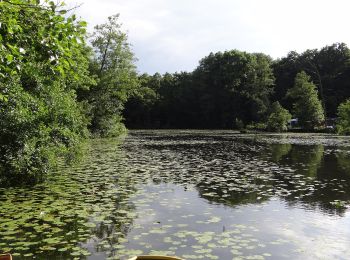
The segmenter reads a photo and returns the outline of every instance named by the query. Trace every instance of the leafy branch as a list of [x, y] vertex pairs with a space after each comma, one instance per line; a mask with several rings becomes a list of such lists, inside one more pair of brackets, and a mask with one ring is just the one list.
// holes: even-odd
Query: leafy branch
[[57, 6], [64, 6], [64, 5], [63, 1], [61, 4], [56, 4], [52, 1], [49, 2], [49, 8], [48, 6], [40, 5], [40, 0], [36, 0], [36, 4], [24, 3], [17, 3], [7, 0], [0, 0], [0, 4], [2, 2], [15, 6], [19, 6], [23, 8], [27, 8], [32, 9], [30, 8], [45, 10], [49, 10], [54, 11], [61, 14], [64, 14], [71, 11], [76, 9], [82, 6], [82, 4], [77, 5], [69, 9], [60, 10], [56, 11]]

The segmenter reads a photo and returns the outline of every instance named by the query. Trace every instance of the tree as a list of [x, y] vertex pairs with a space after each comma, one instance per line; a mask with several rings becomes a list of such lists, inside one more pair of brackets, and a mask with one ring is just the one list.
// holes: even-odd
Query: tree
[[328, 117], [335, 117], [339, 104], [344, 101], [344, 98], [350, 97], [350, 51], [346, 44], [342, 43], [336, 43], [329, 46], [325, 46], [319, 50], [316, 49], [308, 50], [300, 54], [295, 52], [291, 52], [285, 57], [273, 63], [274, 74], [276, 78], [276, 86], [273, 100], [280, 101], [283, 106], [288, 109], [292, 108], [291, 100], [284, 98], [288, 90], [293, 87], [295, 77], [298, 72], [305, 71], [310, 77], [317, 87], [319, 94], [325, 113]]
[[50, 169], [56, 164], [58, 156], [72, 159], [81, 151], [80, 147], [83, 141], [87, 136], [87, 120], [82, 112], [82, 105], [76, 101], [76, 90], [80, 88], [88, 88], [93, 82], [89, 75], [86, 48], [84, 41], [86, 22], [78, 21], [74, 15], [65, 17], [66, 11], [63, 5], [57, 6], [53, 2], [49, 2], [44, 6], [39, 5], [38, 1], [13, 0], [15, 1], [0, 1], [1, 19], [0, 38], [0, 182], [19, 182], [32, 183], [42, 180]]
[[317, 126], [324, 122], [324, 113], [321, 102], [318, 97], [318, 92], [316, 86], [310, 81], [310, 77], [303, 71], [296, 75], [294, 87], [288, 90], [287, 96], [294, 100], [293, 109], [294, 116], [298, 118], [300, 125], [306, 129], [311, 130]]
[[[213, 53], [201, 60], [200, 64], [196, 70], [191, 73], [183, 72], [171, 74], [167, 73], [162, 76], [153, 76], [145, 81], [142, 79], [142, 87], [138, 90], [143, 93], [147, 88], [150, 95], [143, 96], [151, 98], [154, 102], [150, 103], [146, 98], [134, 97], [128, 102], [125, 113], [127, 125], [133, 127], [142, 127], [139, 123], [143, 121], [148, 123], [143, 127], [179, 128], [231, 128], [235, 126], [236, 118], [242, 119], [242, 125], [257, 120], [265, 119], [270, 102], [269, 98], [273, 90], [273, 78], [271, 66], [271, 58], [263, 54], [251, 54], [234, 50], [221, 53]], [[151, 88], [155, 93], [150, 92]]]
[[316, 57], [316, 61], [319, 67], [319, 72], [321, 77], [322, 83], [323, 98], [327, 116], [334, 117], [337, 113], [337, 108], [346, 98], [350, 97], [350, 51], [345, 43], [338, 43], [323, 47], [318, 53]]
[[267, 124], [267, 128], [271, 131], [281, 132], [287, 130], [287, 126], [288, 122], [292, 117], [288, 110], [284, 109], [280, 104], [278, 101], [272, 104], [271, 112], [268, 118]]
[[295, 77], [298, 72], [302, 70], [298, 64], [299, 54], [294, 51], [289, 52], [287, 56], [280, 59], [274, 61], [272, 65], [273, 71], [275, 78], [275, 85], [274, 92], [272, 96], [272, 101], [279, 101], [282, 106], [290, 111], [292, 110], [293, 105], [291, 100], [286, 97], [288, 90], [293, 87]]
[[213, 53], [201, 60], [198, 67], [194, 72], [194, 80], [198, 90], [200, 108], [202, 112], [201, 117], [204, 127], [215, 128], [231, 128], [235, 118], [241, 118], [244, 124], [261, 119], [266, 112], [269, 104], [269, 97], [273, 90], [273, 83], [274, 79], [270, 65], [271, 63], [271, 58], [263, 54], [252, 54], [234, 50], [230, 51]]
[[128, 98], [138, 84], [138, 79], [136, 71], [134, 54], [133, 54], [127, 41], [127, 35], [121, 31], [121, 25], [118, 23], [119, 15], [108, 17], [108, 22], [101, 25], [97, 25], [91, 38], [91, 42], [94, 52], [94, 56], [90, 68], [92, 74], [96, 75], [98, 81], [97, 85], [93, 87], [86, 93], [80, 93], [81, 96], [86, 99], [90, 105], [90, 112], [91, 122], [90, 129], [92, 133], [101, 136], [115, 136], [121, 133], [124, 129], [121, 113]]
[[159, 101], [158, 96], [158, 91], [161, 79], [161, 74], [156, 74], [152, 76], [146, 74], [142, 74], [139, 78], [140, 85], [134, 90], [131, 96], [128, 100], [125, 105], [125, 110], [122, 112], [126, 120], [125, 123], [127, 128], [152, 128], [155, 124], [156, 119], [153, 113], [155, 107], [155, 103]]
[[336, 128], [339, 134], [350, 135], [350, 99], [348, 99], [348, 100], [340, 104], [338, 108], [338, 114], [337, 112], [338, 118], [338, 120]]

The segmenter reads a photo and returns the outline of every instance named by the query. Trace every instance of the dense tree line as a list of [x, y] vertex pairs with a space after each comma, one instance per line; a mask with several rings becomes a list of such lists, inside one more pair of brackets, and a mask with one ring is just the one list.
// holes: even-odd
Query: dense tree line
[[91, 40], [92, 48], [87, 46], [86, 23], [69, 14], [62, 3], [55, 3], [51, 1], [21, 0], [0, 1], [0, 166], [0, 183], [22, 182], [28, 183], [42, 180], [46, 174], [56, 163], [59, 157], [71, 161], [76, 159], [81, 151], [82, 144], [90, 135], [107, 136], [115, 136], [124, 130], [121, 121], [121, 111], [128, 94], [138, 81], [133, 63], [134, 59], [127, 42], [127, 37], [120, 29], [117, 16], [110, 17], [106, 24], [97, 26]]
[[276, 84], [273, 99], [277, 100], [281, 100], [281, 104], [288, 109], [292, 108], [291, 100], [286, 99], [285, 96], [287, 92], [293, 85], [296, 74], [303, 71], [310, 77], [312, 82], [316, 85], [319, 93], [319, 97], [322, 101], [323, 108], [327, 117], [335, 117], [336, 115], [339, 104], [344, 101], [344, 98], [350, 98], [350, 55], [349, 48], [343, 43], [339, 43], [327, 46], [319, 50], [308, 50], [300, 54], [291, 51], [286, 57], [276, 61], [273, 65], [274, 73], [276, 76]]
[[274, 78], [271, 64], [272, 60], [264, 54], [251, 54], [235, 50], [227, 52], [211, 54], [200, 61], [200, 65], [191, 73], [180, 73], [160, 75], [156, 74], [152, 76], [146, 75], [140, 76], [141, 84], [139, 90], [127, 103], [125, 113], [126, 122], [129, 127], [135, 127], [210, 128], [231, 128], [236, 126], [236, 121], [248, 122], [254, 120], [258, 120], [267, 110], [269, 106], [269, 97], [273, 91]]
[[131, 128], [239, 128], [246, 126], [254, 128], [279, 131], [286, 130], [286, 123], [290, 118], [289, 113], [298, 118], [300, 126], [307, 130], [311, 130], [325, 126], [325, 119], [337, 117], [339, 105], [350, 97], [350, 49], [343, 43], [327, 46], [319, 50], [308, 50], [302, 53], [291, 52], [285, 57], [275, 61], [266, 55], [258, 53], [248, 53], [235, 50], [216, 53], [212, 53], [200, 61], [199, 66], [191, 73], [184, 72], [164, 75], [156, 74], [152, 76], [145, 74], [140, 76], [140, 86], [127, 103], [124, 113], [127, 126]]

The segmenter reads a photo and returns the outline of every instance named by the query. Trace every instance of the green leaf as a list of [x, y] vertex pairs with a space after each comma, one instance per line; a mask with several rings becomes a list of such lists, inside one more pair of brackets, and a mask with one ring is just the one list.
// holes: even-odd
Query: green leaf
[[9, 54], [6, 56], [6, 58], [8, 63], [11, 63], [12, 62], [14, 58], [13, 55]]
[[78, 24], [83, 27], [86, 27], [87, 26], [87, 22], [85, 21], [80, 21]]

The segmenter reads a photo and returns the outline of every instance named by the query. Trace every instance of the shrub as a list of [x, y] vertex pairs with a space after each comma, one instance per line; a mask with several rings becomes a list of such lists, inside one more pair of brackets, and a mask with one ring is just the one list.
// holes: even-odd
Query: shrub
[[286, 131], [288, 122], [292, 118], [290, 113], [280, 105], [281, 104], [277, 101], [272, 104], [271, 112], [268, 118], [267, 125], [268, 130], [271, 131], [279, 132]]

